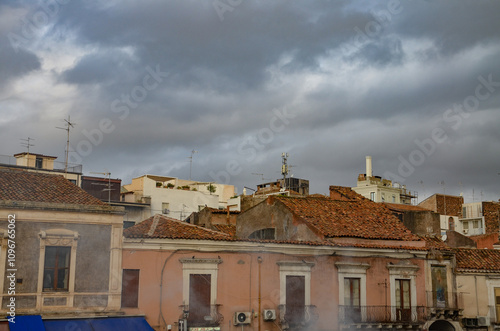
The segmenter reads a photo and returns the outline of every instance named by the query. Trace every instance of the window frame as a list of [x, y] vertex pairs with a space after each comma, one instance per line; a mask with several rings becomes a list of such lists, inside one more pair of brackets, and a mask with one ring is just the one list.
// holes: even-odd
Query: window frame
[[[76, 259], [77, 247], [79, 236], [78, 232], [65, 229], [48, 229], [39, 233], [40, 241], [39, 263], [38, 272], [37, 299], [36, 308], [41, 309], [44, 305], [44, 298], [50, 296], [56, 295], [66, 297], [66, 304], [62, 305], [62, 307], [73, 307], [74, 302], [76, 267]], [[43, 285], [44, 277], [45, 265], [46, 247], [50, 247], [52, 246], [70, 247], [68, 289], [63, 291], [45, 290]], [[56, 308], [59, 306], [49, 305], [50, 308]]]
[[[44, 268], [43, 285], [42, 292], [68, 292], [69, 288], [69, 277], [71, 262], [71, 247], [67, 246], [51, 246], [45, 246]], [[59, 272], [62, 270], [66, 270], [65, 274], [65, 278], [67, 278], [65, 287], [60, 288], [58, 287], [59, 279]], [[50, 248], [51, 252], [54, 248], [54, 266], [47, 267], [47, 262]], [[49, 280], [52, 286], [47, 288], [45, 285], [47, 280], [46, 276], [50, 270], [53, 270], [53, 279]], [[64, 267], [60, 267], [60, 259], [62, 256], [62, 250], [66, 251], [64, 255], [69, 260], [64, 263]]]

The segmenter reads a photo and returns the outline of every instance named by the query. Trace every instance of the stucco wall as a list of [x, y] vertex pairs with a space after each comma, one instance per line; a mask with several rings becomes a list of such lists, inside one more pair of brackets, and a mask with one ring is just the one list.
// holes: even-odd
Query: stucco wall
[[[259, 291], [260, 293], [260, 309], [278, 309], [282, 292], [280, 288], [280, 268], [277, 262], [288, 261], [314, 263], [311, 269], [310, 296], [310, 304], [317, 307], [318, 320], [314, 330], [338, 330], [339, 280], [336, 262], [347, 262], [355, 265], [363, 263], [369, 265], [366, 274], [367, 306], [384, 306], [391, 303], [391, 292], [388, 265], [396, 265], [403, 260], [395, 258], [371, 257], [320, 256], [307, 255], [315, 249], [307, 249], [304, 255], [258, 252], [230, 252], [168, 251], [142, 250], [125, 247], [123, 257], [123, 269], [140, 269], [139, 292], [139, 308], [126, 308], [124, 312], [133, 314], [144, 313], [149, 323], [157, 329], [162, 321], [176, 329], [175, 325], [182, 312], [180, 307], [183, 303], [183, 276], [181, 259], [219, 259], [223, 262], [218, 264], [217, 295], [217, 304], [221, 304], [219, 312], [225, 317], [221, 325], [221, 330], [241, 330], [241, 326], [234, 326], [231, 320], [235, 311], [253, 311], [255, 315], [250, 326], [245, 326], [245, 330], [258, 330], [259, 308]], [[424, 261], [417, 259], [403, 259], [416, 268], [417, 306], [425, 306], [425, 290]], [[261, 330], [279, 330], [279, 318], [277, 323], [261, 321]], [[163, 277], [163, 287], [160, 292], [160, 282], [163, 264], [165, 266]], [[163, 319], [160, 314], [160, 294], [163, 300], [162, 305]], [[258, 264], [260, 256], [262, 263]]]

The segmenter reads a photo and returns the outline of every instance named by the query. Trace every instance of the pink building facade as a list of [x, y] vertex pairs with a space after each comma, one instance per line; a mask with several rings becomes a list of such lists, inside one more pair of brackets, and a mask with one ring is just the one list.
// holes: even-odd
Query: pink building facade
[[[124, 231], [122, 309], [128, 314], [144, 314], [148, 323], [158, 330], [340, 330], [377, 328], [384, 331], [399, 328], [419, 330], [459, 330], [457, 300], [454, 294], [453, 261], [439, 244], [410, 234], [385, 207], [374, 206], [365, 198], [344, 196], [339, 200], [324, 198], [270, 198], [237, 217], [236, 236], [181, 222], [158, 215]], [[351, 222], [351, 229], [343, 229]], [[315, 215], [315, 221], [309, 221]]]

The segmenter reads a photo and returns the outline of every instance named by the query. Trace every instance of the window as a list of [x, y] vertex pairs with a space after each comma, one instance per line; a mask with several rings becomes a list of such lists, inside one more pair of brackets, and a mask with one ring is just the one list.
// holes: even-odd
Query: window
[[345, 317], [349, 320], [355, 322], [361, 322], [361, 315], [360, 292], [360, 278], [344, 278], [344, 295]]
[[169, 214], [170, 210], [169, 212], [169, 203], [167, 202], [162, 202], [162, 214]]
[[285, 321], [289, 323], [291, 327], [300, 325], [302, 323], [309, 323], [313, 315], [309, 309], [313, 309], [310, 299], [311, 267], [315, 266], [313, 262], [301, 261], [278, 261], [280, 276], [280, 316], [284, 316]]
[[69, 275], [70, 263], [71, 247], [47, 246], [45, 249], [45, 261], [44, 265], [43, 288], [44, 291], [68, 291]]
[[495, 289], [494, 287], [494, 294], [495, 306], [497, 322], [500, 317], [500, 288], [496, 287]]
[[370, 200], [375, 201], [375, 192], [370, 192]]
[[124, 269], [123, 271], [122, 284], [122, 288], [121, 307], [126, 308], [138, 308], [139, 284], [139, 275], [140, 269]]
[[416, 295], [411, 294], [416, 292], [416, 275], [419, 267], [415, 265], [409, 264], [405, 261], [402, 261], [396, 265], [390, 264], [386, 265], [389, 270], [390, 280], [390, 288], [392, 288], [391, 295], [391, 302], [393, 307], [391, 311], [392, 320], [396, 321], [415, 322], [417, 301], [416, 300]]
[[478, 229], [479, 227], [479, 221], [478, 220], [474, 220], [473, 223], [473, 227], [474, 229]]
[[385, 202], [385, 194], [383, 193], [382, 192], [381, 197], [382, 202]]
[[[79, 236], [78, 233], [67, 229], [48, 229], [40, 231], [39, 235], [40, 239], [40, 246], [38, 263], [37, 300], [36, 306], [42, 308], [46, 306], [54, 307], [55, 305], [65, 307], [73, 307], [74, 302], [76, 259], [77, 244]], [[57, 298], [54, 297], [53, 292], [57, 292]]]
[[340, 308], [342, 324], [343, 323], [349, 324], [355, 322], [361, 322], [366, 319], [366, 311], [362, 312], [361, 307], [366, 305], [366, 273], [370, 265], [365, 263], [337, 262], [335, 264], [338, 270], [339, 284], [339, 302], [344, 304]]
[[468, 230], [469, 228], [469, 222], [465, 221], [464, 223], [463, 221], [463, 228], [464, 230]]
[[467, 209], [468, 208], [464, 207], [462, 209], [462, 216], [463, 218], [467, 218]]
[[392, 202], [395, 203], [396, 201], [396, 196], [394, 195], [392, 195]]
[[190, 274], [189, 283], [189, 308], [188, 325], [193, 326], [204, 326], [211, 318], [211, 274]]
[[449, 227], [447, 228], [451, 231], [454, 231], [455, 229], [455, 225], [453, 217], [449, 217], [448, 222]]
[[411, 304], [410, 297], [411, 299], [410, 280], [408, 279], [396, 279], [395, 282], [396, 287], [395, 288], [396, 294], [395, 292], [396, 316], [396, 321], [411, 321]]
[[35, 168], [40, 169], [42, 169], [43, 165], [43, 159], [40, 157], [36, 157], [35, 162]]
[[286, 308], [285, 319], [290, 325], [297, 325], [301, 323], [304, 319], [305, 313], [305, 276], [286, 275], [286, 300], [285, 304]]
[[214, 259], [198, 258], [200, 259], [194, 258], [183, 258], [179, 260], [183, 265], [183, 298], [184, 308], [189, 311], [188, 322], [190, 326], [206, 327], [210, 326], [219, 325], [223, 317], [217, 312], [217, 285], [218, 265], [223, 261], [220, 259]]
[[249, 237], [249, 239], [261, 239], [259, 240], [269, 239], [274, 240], [275, 238], [275, 229], [273, 228], [267, 228], [265, 229], [261, 229], [253, 232]]

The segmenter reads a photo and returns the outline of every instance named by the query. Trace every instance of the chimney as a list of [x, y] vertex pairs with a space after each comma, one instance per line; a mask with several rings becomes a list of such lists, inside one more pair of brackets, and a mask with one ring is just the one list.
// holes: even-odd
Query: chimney
[[366, 176], [368, 177], [372, 177], [372, 157], [370, 156], [366, 156]]

